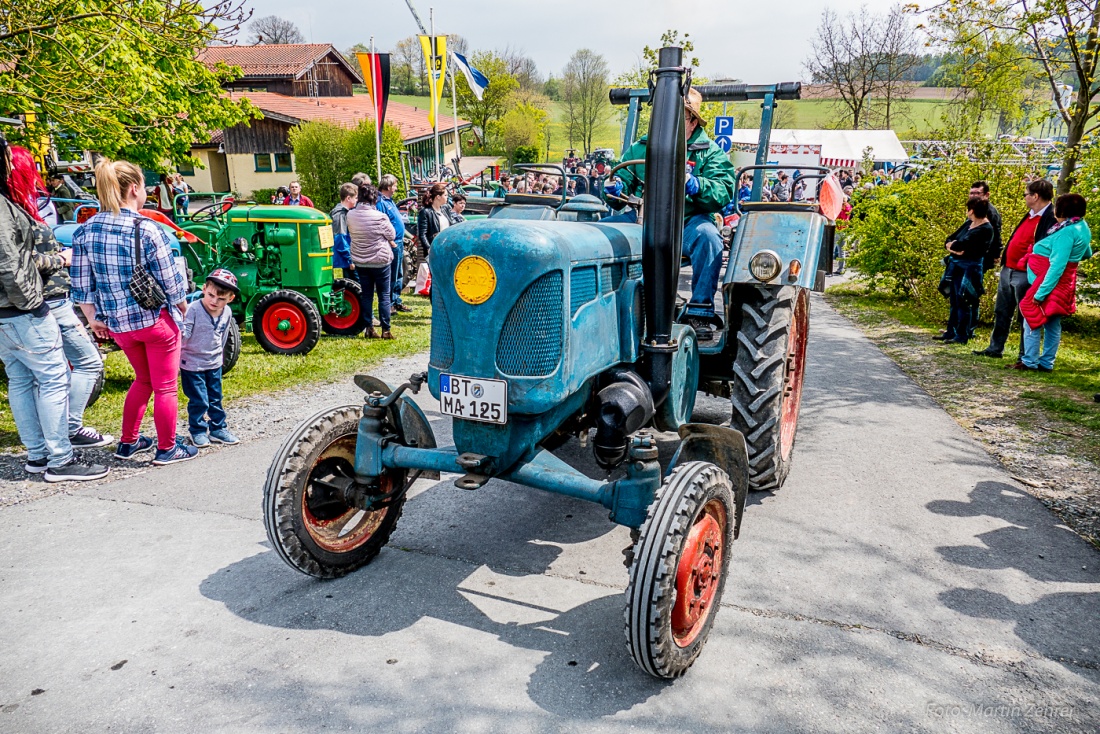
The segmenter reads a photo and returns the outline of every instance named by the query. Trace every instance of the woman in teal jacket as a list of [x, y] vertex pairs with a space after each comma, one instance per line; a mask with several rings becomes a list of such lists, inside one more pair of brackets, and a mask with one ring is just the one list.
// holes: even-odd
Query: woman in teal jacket
[[1027, 261], [1027, 273], [1031, 286], [1020, 307], [1024, 317], [1024, 352], [1020, 365], [1021, 369], [1052, 372], [1061, 336], [1061, 316], [1073, 313], [1077, 263], [1091, 256], [1091, 231], [1083, 218], [1086, 212], [1087, 201], [1078, 194], [1067, 194], [1058, 198], [1055, 204], [1055, 216], [1058, 222], [1048, 236], [1035, 243]]

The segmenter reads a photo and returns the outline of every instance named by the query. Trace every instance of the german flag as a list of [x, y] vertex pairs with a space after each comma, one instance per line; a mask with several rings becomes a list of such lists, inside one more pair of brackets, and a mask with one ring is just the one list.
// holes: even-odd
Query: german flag
[[370, 94], [375, 112], [376, 123], [380, 129], [384, 124], [390, 88], [390, 53], [356, 53], [362, 69], [368, 93]]

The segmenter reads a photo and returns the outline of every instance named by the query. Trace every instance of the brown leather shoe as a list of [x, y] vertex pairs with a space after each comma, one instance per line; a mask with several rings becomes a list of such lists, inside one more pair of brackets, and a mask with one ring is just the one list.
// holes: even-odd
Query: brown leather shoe
[[1026, 365], [1022, 361], [1018, 361], [1008, 366], [1008, 368], [1017, 370], [1026, 371], [1034, 371], [1037, 369]]
[[382, 340], [383, 339], [391, 340], [395, 338], [389, 330], [384, 330], [386, 331], [382, 331], [381, 336]]
[[365, 337], [369, 339], [376, 339], [380, 336], [375, 332], [373, 328], [368, 328], [365, 332]]
[[396, 304], [393, 308], [394, 312], [405, 313], [411, 312], [414, 310], [409, 307], [402, 304]]

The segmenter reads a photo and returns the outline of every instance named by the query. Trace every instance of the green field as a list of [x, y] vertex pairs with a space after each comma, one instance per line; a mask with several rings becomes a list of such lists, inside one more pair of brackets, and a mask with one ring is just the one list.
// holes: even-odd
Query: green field
[[[814, 99], [780, 102], [777, 127], [803, 129], [844, 128], [843, 114], [834, 100]], [[943, 126], [942, 118], [951, 104], [946, 100], [914, 99], [905, 101], [903, 110], [893, 128], [901, 139], [918, 139]], [[568, 147], [583, 148], [582, 142], [574, 140], [572, 147], [568, 142], [565, 105], [560, 102], [551, 102], [549, 133], [549, 161], [560, 161]], [[593, 148], [612, 148], [618, 153], [621, 147], [620, 119], [625, 120], [625, 108], [611, 107], [606, 112], [603, 123], [594, 135]], [[755, 128], [759, 115], [759, 102], [729, 103], [726, 112], [730, 115], [746, 114]], [[423, 109], [428, 109], [428, 98], [421, 96], [394, 95], [391, 100]], [[449, 94], [440, 105], [443, 122], [452, 116]], [[985, 131], [991, 135], [994, 131], [992, 120]]]

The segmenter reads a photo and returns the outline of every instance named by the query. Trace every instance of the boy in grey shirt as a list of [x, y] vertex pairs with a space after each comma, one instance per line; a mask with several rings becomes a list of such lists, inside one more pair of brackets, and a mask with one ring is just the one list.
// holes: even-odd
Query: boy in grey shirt
[[240, 293], [235, 275], [228, 270], [219, 268], [211, 273], [204, 283], [202, 300], [188, 308], [183, 322], [180, 361], [180, 373], [183, 390], [188, 400], [189, 429], [193, 443], [197, 448], [208, 447], [212, 441], [225, 444], [235, 444], [240, 441], [227, 429], [226, 414], [222, 407], [222, 377], [223, 351], [229, 335], [232, 312], [227, 306]]

